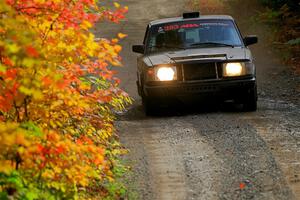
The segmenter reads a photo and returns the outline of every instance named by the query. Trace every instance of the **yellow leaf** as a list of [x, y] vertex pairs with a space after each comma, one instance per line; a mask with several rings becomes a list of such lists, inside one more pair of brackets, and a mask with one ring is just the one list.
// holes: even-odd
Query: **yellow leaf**
[[83, 178], [79, 180], [79, 184], [82, 186], [84, 186], [84, 187], [88, 185], [88, 183], [87, 179]]
[[116, 2], [114, 2], [114, 6], [117, 8], [121, 7], [120, 6], [120, 4]]
[[118, 53], [122, 50], [122, 46], [118, 45], [115, 45], [114, 48], [117, 53]]
[[120, 41], [116, 38], [115, 38], [111, 40], [113, 44], [114, 43], [118, 43]]
[[43, 97], [43, 95], [41, 91], [36, 90], [35, 89], [32, 93], [34, 99], [39, 100], [41, 100]]
[[52, 127], [55, 128], [57, 127], [53, 120], [50, 120], [49, 122]]
[[54, 166], [53, 169], [55, 173], [60, 174], [62, 171], [60, 167]]
[[30, 67], [34, 66], [35, 60], [30, 58], [25, 58], [24, 60], [23, 58], [22, 65], [29, 67]]
[[92, 27], [92, 25], [89, 21], [83, 20], [85, 21], [82, 21], [81, 27], [86, 30]]
[[39, 3], [43, 4], [41, 3], [45, 3], [46, 0], [39, 0], [35, 2]]
[[20, 47], [19, 47], [14, 43], [12, 44], [8, 44], [7, 47], [9, 52], [13, 53], [17, 53], [20, 49]]
[[22, 145], [24, 145], [25, 142], [25, 138], [23, 134], [19, 133], [17, 133], [15, 137], [15, 144]]
[[128, 36], [126, 35], [128, 34], [119, 33], [118, 32], [118, 36], [121, 40], [122, 39]]
[[3, 160], [5, 161], [0, 161], [0, 172], [2, 172], [6, 174], [8, 174], [12, 171], [14, 170], [14, 166], [12, 162], [9, 160]]
[[54, 173], [52, 170], [46, 169], [48, 170], [46, 170], [42, 173], [42, 177], [45, 178], [53, 178], [55, 174]]

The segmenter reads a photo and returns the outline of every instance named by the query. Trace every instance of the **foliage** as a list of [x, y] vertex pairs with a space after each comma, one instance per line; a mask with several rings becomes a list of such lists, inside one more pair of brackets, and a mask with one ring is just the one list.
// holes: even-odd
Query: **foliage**
[[296, 38], [296, 39], [289, 40], [287, 43], [287, 44], [292, 45], [300, 45], [300, 38]]
[[298, 0], [260, 0], [261, 3], [267, 6], [268, 6], [273, 9], [277, 10], [281, 8], [282, 6], [286, 5], [291, 9], [294, 11], [298, 10], [299, 12], [300, 6], [300, 1]]
[[114, 182], [115, 175], [114, 171], [118, 155], [125, 152], [117, 141], [115, 136], [113, 110], [123, 110], [125, 105], [131, 101], [127, 94], [118, 88], [119, 80], [113, 76], [116, 72], [108, 69], [110, 65], [121, 66], [119, 53], [122, 48], [117, 42], [126, 35], [120, 33], [117, 38], [96, 40], [90, 29], [99, 21], [106, 20], [117, 23], [123, 18], [128, 9], [114, 2], [115, 9], [111, 10], [100, 5], [96, 0], [0, 0], [0, 123], [0, 198], [4, 199], [11, 195], [16, 199], [64, 199], [77, 198], [79, 192], [102, 184], [102, 191], [98, 194], [101, 199], [109, 194], [105, 185]]
[[281, 43], [281, 44], [285, 45], [283, 49], [288, 53], [289, 57], [287, 61], [296, 67], [296, 71], [300, 71], [300, 39], [299, 41], [300, 35], [300, 0], [260, 0], [264, 5], [268, 6], [264, 12], [260, 14], [259, 19], [275, 27], [277, 33], [276, 38], [277, 42]]
[[284, 42], [296, 40], [300, 35], [299, 26], [300, 28], [300, 22], [299, 18], [300, 14], [294, 11], [297, 7], [290, 6], [294, 4], [288, 2], [291, 2], [289, 1], [269, 1], [271, 5], [275, 4], [277, 5], [281, 5], [278, 9], [277, 6], [271, 6], [274, 8], [267, 8], [264, 12], [260, 14], [260, 20], [262, 20], [267, 23], [274, 25], [279, 29], [279, 41]]
[[225, 4], [223, 0], [190, 0], [191, 8], [194, 8], [199, 9], [202, 14], [219, 14], [223, 12], [225, 7]]

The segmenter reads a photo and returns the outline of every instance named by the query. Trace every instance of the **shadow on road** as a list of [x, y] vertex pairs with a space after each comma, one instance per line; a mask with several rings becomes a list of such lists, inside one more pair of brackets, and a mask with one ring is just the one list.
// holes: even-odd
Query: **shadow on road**
[[162, 118], [179, 116], [198, 115], [204, 115], [210, 113], [235, 113], [244, 112], [242, 104], [236, 104], [231, 102], [221, 103], [204, 102], [198, 103], [188, 103], [177, 102], [167, 106], [166, 105], [158, 106], [156, 110], [149, 116], [145, 115], [144, 109], [141, 102], [137, 100], [131, 107], [128, 111], [119, 115], [120, 119], [133, 121], [134, 120], [145, 120], [155, 118]]

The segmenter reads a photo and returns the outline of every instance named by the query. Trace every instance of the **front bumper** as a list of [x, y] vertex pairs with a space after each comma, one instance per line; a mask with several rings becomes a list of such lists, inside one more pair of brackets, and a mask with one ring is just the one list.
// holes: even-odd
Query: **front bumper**
[[145, 96], [151, 98], [165, 98], [169, 97], [171, 98], [194, 97], [205, 97], [216, 96], [222, 98], [223, 100], [227, 99], [240, 98], [244, 97], [244, 95], [248, 93], [249, 90], [256, 87], [256, 80], [255, 76], [250, 78], [239, 79], [231, 80], [224, 80], [202, 81], [176, 82], [162, 82], [158, 84], [150, 84], [144, 85], [144, 92], [143, 90]]

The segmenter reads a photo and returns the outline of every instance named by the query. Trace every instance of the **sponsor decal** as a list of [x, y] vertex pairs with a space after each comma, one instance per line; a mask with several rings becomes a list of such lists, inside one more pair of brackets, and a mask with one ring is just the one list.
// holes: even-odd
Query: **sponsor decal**
[[229, 26], [229, 24], [223, 23], [203, 23], [199, 24], [193, 23], [186, 23], [188, 24], [183, 24], [179, 25], [177, 24], [167, 25], [163, 27], [159, 27], [158, 30], [159, 33], [161, 33], [165, 31], [169, 31], [181, 29], [196, 28], [208, 26]]

